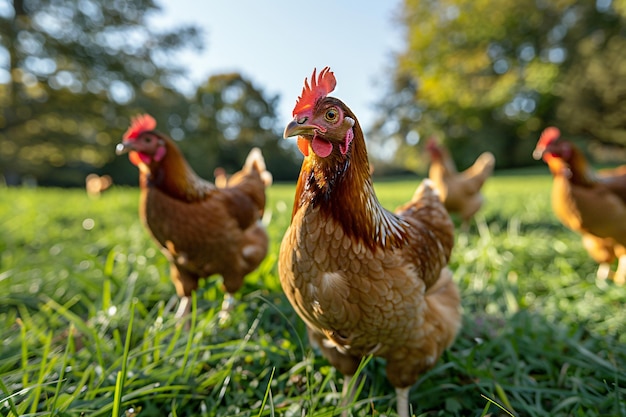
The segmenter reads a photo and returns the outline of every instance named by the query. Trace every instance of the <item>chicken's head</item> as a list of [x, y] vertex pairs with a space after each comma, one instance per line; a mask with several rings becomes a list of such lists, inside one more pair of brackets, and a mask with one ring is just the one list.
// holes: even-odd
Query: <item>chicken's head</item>
[[431, 159], [441, 159], [442, 155], [442, 151], [435, 137], [430, 137], [427, 142], [426, 145], [426, 149], [429, 153], [431, 157]]
[[533, 158], [537, 160], [544, 158], [543, 159], [547, 162], [546, 158], [549, 158], [549, 153], [546, 153], [547, 148], [551, 145], [555, 143], [560, 137], [560, 130], [555, 127], [547, 127], [542, 133], [539, 139], [533, 152]]
[[165, 155], [166, 151], [166, 146], [165, 141], [159, 133], [155, 131], [156, 126], [156, 122], [154, 118], [147, 114], [135, 116], [130, 126], [123, 136], [123, 142], [116, 145], [116, 154], [119, 155], [130, 152], [129, 157], [130, 161], [136, 165], [144, 164], [150, 166], [152, 163], [160, 161]]
[[563, 175], [568, 178], [572, 176], [571, 169], [572, 165], [580, 163], [580, 159], [576, 163], [574, 145], [566, 140], [560, 140], [560, 132], [558, 128], [554, 127], [548, 127], [542, 133], [533, 153], [534, 159], [543, 159], [548, 166], [553, 175]]
[[311, 78], [311, 85], [306, 78], [303, 89], [293, 110], [293, 119], [284, 130], [284, 137], [298, 136], [298, 147], [305, 156], [309, 156], [309, 147], [317, 157], [325, 158], [331, 155], [334, 149], [338, 150], [342, 156], [347, 154], [354, 136], [355, 116], [347, 106], [337, 98], [327, 96], [336, 87], [336, 80], [329, 67], [325, 67], [316, 79], [316, 70], [314, 69]]

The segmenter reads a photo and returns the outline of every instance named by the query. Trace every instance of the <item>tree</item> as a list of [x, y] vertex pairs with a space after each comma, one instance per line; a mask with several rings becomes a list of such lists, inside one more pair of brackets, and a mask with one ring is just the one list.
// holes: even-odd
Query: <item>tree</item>
[[[547, 124], [556, 123], [568, 134], [592, 133], [608, 141], [621, 141], [625, 128], [626, 114], [622, 111], [626, 97], [621, 93], [616, 94], [615, 84], [622, 80], [626, 57], [623, 53], [626, 9], [609, 1], [588, 2], [580, 0], [543, 1], [523, 0], [512, 2], [457, 0], [405, 0], [400, 20], [406, 31], [406, 49], [396, 57], [395, 70], [389, 88], [392, 92], [381, 103], [382, 115], [371, 136], [380, 143], [391, 138], [403, 164], [420, 165], [414, 145], [423, 136], [436, 135], [447, 143], [460, 166], [467, 166], [480, 151], [488, 149], [496, 154], [499, 166], [527, 165], [531, 160], [529, 156], [541, 129]], [[593, 115], [596, 123], [581, 123], [577, 115]], [[599, 126], [612, 126], [612, 135], [604, 135]], [[582, 76], [591, 77], [586, 88], [580, 89]], [[600, 71], [592, 62], [611, 62]], [[605, 112], [609, 106], [615, 112]]]
[[185, 73], [185, 69], [178, 67], [166, 57], [173, 52], [187, 46], [201, 47], [198, 29], [192, 26], [157, 32], [148, 25], [147, 18], [160, 9], [152, 0], [116, 0], [108, 2], [92, 0], [14, 0], [12, 5], [5, 0], [0, 0], [0, 173], [9, 182], [17, 182], [27, 174], [43, 182], [53, 172], [65, 172], [67, 178], [56, 178], [57, 182], [72, 184], [83, 181], [84, 171], [103, 166], [112, 156], [114, 143], [127, 126], [128, 111], [145, 103], [177, 103], [185, 99], [173, 88], [177, 78]]
[[299, 171], [299, 165], [295, 160], [293, 151], [284, 142], [281, 134], [276, 131], [277, 120], [276, 111], [278, 96], [266, 97], [261, 89], [256, 87], [239, 73], [212, 75], [206, 83], [198, 88], [195, 98], [190, 107], [189, 117], [184, 126], [190, 131], [189, 140], [181, 141], [181, 146], [187, 155], [190, 163], [203, 178], [212, 178], [214, 168], [221, 165], [229, 174], [238, 170], [252, 147], [261, 148], [268, 167], [276, 179], [294, 178]]

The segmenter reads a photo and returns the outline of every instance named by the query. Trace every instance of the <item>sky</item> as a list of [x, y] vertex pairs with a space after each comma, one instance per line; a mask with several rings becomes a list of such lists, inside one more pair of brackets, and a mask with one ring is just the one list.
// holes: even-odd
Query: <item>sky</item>
[[337, 80], [337, 86], [332, 95], [341, 99], [352, 109], [365, 129], [372, 125], [375, 115], [374, 106], [384, 93], [384, 87], [389, 78], [387, 74], [393, 62], [393, 54], [402, 50], [402, 33], [395, 19], [402, 0], [322, 0], [303, 2], [284, 0], [156, 0], [163, 10], [152, 19], [153, 24], [169, 28], [186, 24], [194, 24], [202, 28], [205, 47], [201, 52], [193, 51], [182, 53], [176, 58], [189, 65], [192, 81], [196, 86], [207, 80], [209, 76], [226, 72], [239, 72], [265, 93], [266, 97], [280, 95], [278, 114], [279, 123], [286, 125], [291, 119], [291, 111], [302, 89], [304, 78], [309, 77], [316, 66], [318, 71], [329, 65]]

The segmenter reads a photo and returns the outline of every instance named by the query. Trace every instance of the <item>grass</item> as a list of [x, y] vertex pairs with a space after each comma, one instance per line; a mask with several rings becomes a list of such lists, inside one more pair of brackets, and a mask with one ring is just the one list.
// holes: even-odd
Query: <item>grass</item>
[[[3, 337], [0, 353], [0, 415], [111, 416], [338, 416], [342, 376], [308, 345], [303, 325], [281, 293], [276, 267], [279, 244], [290, 217], [294, 186], [277, 184], [269, 192], [271, 252], [260, 268], [248, 277], [229, 323], [221, 327], [217, 315], [223, 297], [217, 276], [203, 281], [186, 326], [173, 319], [177, 301], [168, 276], [168, 265], [139, 222], [137, 214], [138, 193], [136, 189], [114, 188], [98, 199], [89, 199], [82, 190], [36, 189], [0, 189], [0, 331]], [[579, 237], [558, 224], [549, 206], [550, 179], [546, 176], [495, 176], [485, 186], [486, 203], [469, 233], [459, 233], [451, 264], [463, 296], [464, 321], [462, 330], [452, 349], [411, 389], [411, 402], [415, 416], [626, 416], [626, 309], [622, 308], [625, 288], [595, 280], [596, 266], [583, 249]], [[361, 372], [366, 376], [352, 408], [357, 416], [395, 415], [394, 391], [385, 378], [384, 361], [368, 357]], [[401, 180], [377, 185], [379, 198], [387, 208], [397, 206], [411, 196], [417, 181]]]

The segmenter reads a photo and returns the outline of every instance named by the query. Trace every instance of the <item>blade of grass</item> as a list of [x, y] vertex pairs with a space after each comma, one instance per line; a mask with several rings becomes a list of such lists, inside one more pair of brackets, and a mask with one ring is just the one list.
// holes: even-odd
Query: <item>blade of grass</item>
[[76, 326], [76, 327], [83, 335], [89, 335], [93, 339], [97, 361], [101, 368], [105, 369], [106, 365], [101, 348], [101, 343], [96, 342], [101, 339], [95, 330], [90, 326], [79, 316], [68, 310], [68, 308], [58, 303], [54, 300], [44, 295], [43, 296], [45, 303], [44, 307], [57, 313]]
[[17, 323], [20, 327], [21, 349], [21, 367], [24, 371], [22, 377], [22, 387], [29, 387], [28, 372], [25, 370], [28, 369], [28, 346], [26, 328], [25, 324], [19, 316], [16, 320]]
[[[255, 294], [254, 298], [258, 298], [271, 307], [282, 317], [287, 324], [298, 343], [303, 360], [307, 359], [306, 358], [306, 352], [304, 347], [304, 343], [299, 335], [297, 330], [294, 325], [282, 311], [273, 303], [268, 299], [259, 294]], [[307, 392], [309, 396], [309, 404], [313, 404], [313, 395], [311, 385], [311, 380], [309, 372], [309, 367], [305, 367], [305, 374], [306, 378]]]
[[501, 405], [495, 401], [483, 394], [481, 394], [481, 398], [482, 397], [490, 403], [494, 405], [499, 408], [510, 416], [513, 417], [515, 417], [515, 415], [510, 412], [505, 408]]
[[122, 358], [121, 369], [118, 373], [116, 380], [114, 400], [114, 409], [113, 416], [118, 416], [121, 405], [122, 395], [126, 378], [129, 355], [135, 311], [135, 304], [137, 301], [133, 298], [130, 305], [129, 320], [125, 343], [124, 344], [124, 349]]
[[192, 367], [187, 367], [189, 357], [193, 342], [195, 332], [197, 317], [197, 294], [195, 290], [192, 293], [191, 320], [190, 327], [188, 331], [188, 335], [187, 342], [183, 356], [183, 359], [181, 367], [181, 371], [185, 371], [185, 378], [190, 380], [192, 369]]
[[491, 405], [491, 402], [487, 401], [483, 410], [480, 416], [480, 417], [484, 417], [486, 416], [489, 409]]
[[12, 394], [9, 393], [8, 389], [1, 379], [0, 380], [0, 389], [5, 393], [6, 397], [4, 398], [0, 398], [0, 404], [8, 403], [10, 409], [13, 414], [13, 416], [19, 416], [19, 415], [12, 397], [18, 395], [18, 393]]
[[102, 310], [107, 312], [111, 305], [111, 280], [112, 279], [108, 278], [103, 281], [102, 296]]
[[116, 381], [114, 395], [113, 405], [112, 416], [120, 416], [121, 400], [123, 388], [123, 372], [119, 370], [116, 376]]
[[73, 393], [64, 398], [60, 406], [60, 410], [64, 411], [78, 398], [83, 395], [83, 389], [87, 389], [89, 386], [87, 380], [94, 377], [93, 365], [89, 365], [87, 369], [84, 371], [80, 381], [76, 384], [76, 388]]
[[[52, 355], [50, 355], [50, 350], [52, 342], [52, 332], [49, 332], [46, 340], [43, 347], [44, 349], [42, 355], [38, 378], [35, 387], [30, 396], [32, 397], [32, 401], [30, 409], [30, 413], [35, 413], [39, 405], [42, 390], [46, 376], [50, 374], [51, 369], [56, 361], [55, 357]], [[49, 364], [48, 362], [48, 358], [52, 358]]]
[[343, 412], [353, 409], [362, 391], [365, 384], [365, 377], [360, 377], [366, 366], [372, 359], [374, 355], [370, 355], [362, 358], [360, 363], [355, 373], [351, 379], [348, 385], [346, 392], [352, 393], [352, 402], [349, 404], [341, 404], [340, 409]]
[[271, 374], [269, 378], [263, 400], [261, 404], [260, 409], [258, 416], [259, 417], [263, 414], [264, 409], [268, 399], [269, 397], [270, 403], [270, 415], [274, 417], [274, 413], [271, 392], [271, 385], [275, 371], [275, 367], [273, 367], [272, 370]]
[[499, 383], [495, 383], [495, 389], [498, 396], [500, 398], [506, 408], [514, 413], [517, 414], [511, 404], [505, 392]]
[[235, 350], [229, 358], [222, 368], [223, 376], [221, 386], [220, 384], [216, 384], [212, 394], [217, 395], [217, 403], [221, 402], [224, 397], [227, 388], [230, 383], [232, 370], [235, 363], [238, 359], [241, 353], [249, 342], [252, 336], [256, 331], [260, 323], [260, 319], [266, 308], [264, 304], [260, 309], [255, 319], [250, 326], [246, 334], [238, 344]]
[[75, 328], [71, 322], [68, 333], [68, 338], [61, 365], [57, 384], [50, 408], [55, 411], [57, 407], [57, 401], [59, 397], [63, 381], [64, 381], [65, 371], [67, 366], [68, 360], [69, 351], [74, 350], [74, 346], [73, 339]]

